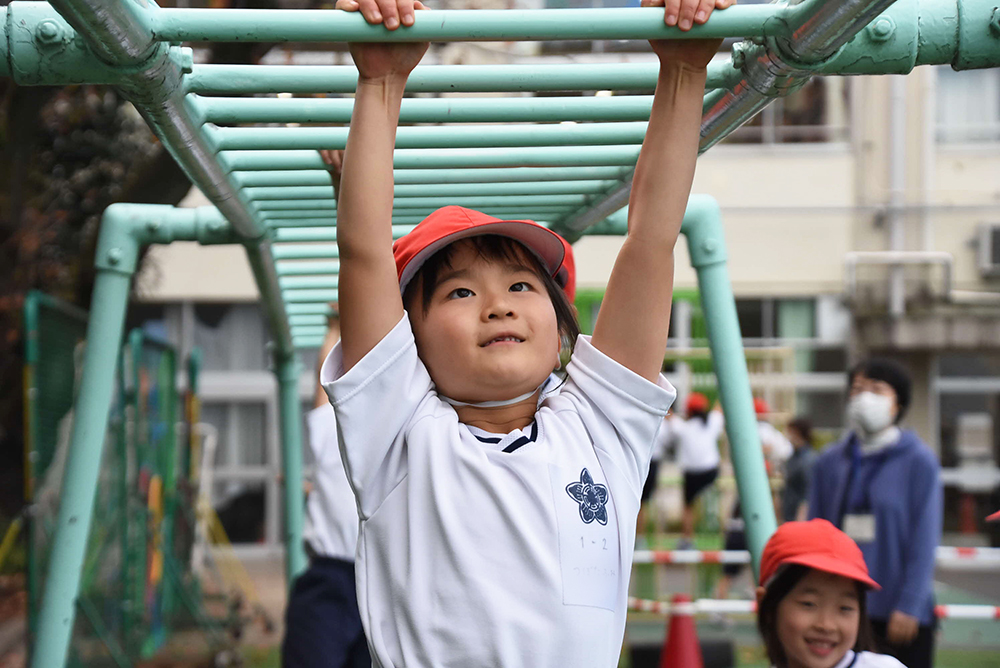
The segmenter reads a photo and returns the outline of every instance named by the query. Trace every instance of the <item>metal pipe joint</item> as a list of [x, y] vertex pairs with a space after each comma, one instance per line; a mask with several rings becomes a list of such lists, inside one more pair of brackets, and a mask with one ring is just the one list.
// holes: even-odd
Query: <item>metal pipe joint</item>
[[214, 207], [202, 207], [194, 209], [180, 209], [167, 205], [134, 204], [116, 203], [108, 207], [103, 214], [95, 257], [95, 266], [99, 269], [130, 275], [135, 271], [140, 247], [149, 244], [168, 244], [174, 241], [188, 240], [206, 244], [226, 244], [239, 242], [228, 223]]

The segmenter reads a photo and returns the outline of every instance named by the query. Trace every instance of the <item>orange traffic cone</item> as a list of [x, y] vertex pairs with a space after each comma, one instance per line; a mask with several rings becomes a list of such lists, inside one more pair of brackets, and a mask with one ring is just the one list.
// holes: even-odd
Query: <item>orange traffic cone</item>
[[671, 615], [667, 624], [667, 633], [660, 659], [659, 668], [704, 668], [703, 658], [698, 640], [694, 618], [694, 608], [692, 598], [685, 594], [676, 594], [672, 600]]

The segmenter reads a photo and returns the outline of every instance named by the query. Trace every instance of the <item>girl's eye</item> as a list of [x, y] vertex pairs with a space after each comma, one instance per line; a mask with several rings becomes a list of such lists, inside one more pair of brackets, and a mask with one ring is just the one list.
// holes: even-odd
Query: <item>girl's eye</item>
[[807, 608], [811, 608], [815, 607], [815, 603], [813, 601], [807, 600], [801, 600], [798, 602], [800, 606]]
[[460, 299], [470, 297], [474, 294], [470, 289], [466, 288], [457, 288], [449, 293], [448, 298], [451, 299]]
[[524, 292], [530, 290], [530, 285], [526, 282], [522, 281], [513, 284], [509, 290], [512, 292]]
[[841, 612], [845, 613], [846, 614], [851, 614], [855, 613], [858, 609], [854, 606], [846, 605], [845, 606], [841, 606]]

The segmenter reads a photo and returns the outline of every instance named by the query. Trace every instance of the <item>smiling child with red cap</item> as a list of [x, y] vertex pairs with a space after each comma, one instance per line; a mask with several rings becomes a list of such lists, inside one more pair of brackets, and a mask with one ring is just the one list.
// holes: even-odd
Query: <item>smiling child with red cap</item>
[[758, 626], [771, 662], [775, 668], [902, 668], [903, 664], [893, 657], [871, 652], [872, 638], [865, 606], [867, 590], [881, 588], [870, 576], [860, 548], [853, 540], [826, 520], [816, 519], [807, 522], [786, 522], [770, 537], [761, 558], [758, 594]]

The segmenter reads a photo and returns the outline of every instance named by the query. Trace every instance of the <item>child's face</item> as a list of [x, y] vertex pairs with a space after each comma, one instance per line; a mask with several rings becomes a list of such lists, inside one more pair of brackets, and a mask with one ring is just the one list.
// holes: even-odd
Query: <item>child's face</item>
[[559, 363], [560, 340], [555, 310], [544, 285], [527, 254], [517, 262], [484, 260], [471, 244], [459, 241], [448, 266], [442, 270], [427, 309], [413, 308], [410, 315], [419, 354], [439, 392], [453, 399], [472, 402], [504, 400], [535, 390]]
[[788, 668], [831, 668], [856, 644], [860, 620], [860, 610], [856, 582], [844, 577], [811, 569], [778, 604], [776, 617], [778, 638], [788, 659]]

